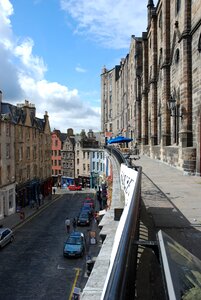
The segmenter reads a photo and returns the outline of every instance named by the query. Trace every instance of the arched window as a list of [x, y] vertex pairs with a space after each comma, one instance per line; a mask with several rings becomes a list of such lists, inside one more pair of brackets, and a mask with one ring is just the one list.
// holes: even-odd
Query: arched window
[[174, 57], [175, 59], [175, 63], [178, 63], [179, 62], [180, 54], [178, 47], [175, 52], [175, 57]]
[[198, 41], [198, 51], [201, 52], [201, 33]]
[[181, 1], [180, 0], [176, 0], [176, 13], [177, 15], [180, 9], [181, 3]]

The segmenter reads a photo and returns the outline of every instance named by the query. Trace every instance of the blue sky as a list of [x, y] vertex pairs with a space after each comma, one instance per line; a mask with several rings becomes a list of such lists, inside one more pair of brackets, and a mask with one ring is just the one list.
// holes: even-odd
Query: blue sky
[[100, 131], [100, 78], [101, 70], [104, 65], [109, 69], [120, 63], [120, 59], [126, 56], [129, 51], [131, 35], [140, 36], [142, 32], [146, 31], [147, 21], [146, 8], [147, 0], [52, 0], [0, 0], [0, 89], [3, 93], [3, 101], [15, 104], [22, 103], [26, 99], [36, 106], [36, 113], [38, 117], [43, 117], [44, 113], [48, 112], [51, 128], [60, 129], [63, 133], [71, 126], [76, 133], [82, 129]]

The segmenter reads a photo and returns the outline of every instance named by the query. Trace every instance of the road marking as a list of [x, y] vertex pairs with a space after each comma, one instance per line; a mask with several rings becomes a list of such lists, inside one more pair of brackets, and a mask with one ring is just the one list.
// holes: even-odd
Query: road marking
[[80, 270], [82, 269], [76, 268], [75, 267], [76, 273], [76, 274], [73, 284], [71, 291], [71, 293], [68, 300], [72, 300], [72, 298], [74, 290], [77, 280], [79, 276]]
[[58, 270], [65, 270], [65, 267], [63, 267], [59, 265], [57, 267]]

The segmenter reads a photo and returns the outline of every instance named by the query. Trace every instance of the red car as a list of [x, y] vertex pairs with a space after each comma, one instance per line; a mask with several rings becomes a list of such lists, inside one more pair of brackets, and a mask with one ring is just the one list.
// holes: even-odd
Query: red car
[[83, 205], [88, 204], [93, 208], [95, 207], [94, 202], [94, 200], [92, 198], [89, 197], [85, 198], [85, 199], [83, 203]]
[[68, 188], [70, 191], [81, 191], [82, 189], [82, 188], [79, 184], [78, 186], [74, 185], [69, 185]]

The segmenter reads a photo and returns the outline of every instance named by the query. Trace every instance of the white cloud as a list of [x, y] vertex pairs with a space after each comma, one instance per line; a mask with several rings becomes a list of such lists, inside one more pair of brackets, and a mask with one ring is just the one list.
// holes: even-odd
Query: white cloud
[[86, 73], [86, 69], [82, 68], [78, 66], [74, 69], [78, 72], [81, 73]]
[[[10, 18], [14, 12], [11, 3], [7, 0], [0, 0], [0, 74], [1, 82], [0, 89], [3, 93], [3, 101], [15, 104], [22, 102], [26, 99], [36, 106], [36, 113], [38, 117], [43, 117], [45, 111], [48, 111], [51, 129], [56, 128], [65, 133], [67, 128], [71, 127], [79, 132], [82, 128], [86, 128], [86, 125], [95, 130], [100, 130], [100, 112], [98, 109], [92, 108], [81, 100], [79, 93], [77, 89], [69, 90], [67, 86], [62, 85], [57, 82], [48, 82], [45, 78], [47, 67], [41, 57], [37, 56], [33, 53], [34, 47], [34, 42], [31, 38], [27, 37], [23, 39], [16, 37], [12, 29]], [[81, 68], [76, 71], [86, 71]]]
[[83, 34], [107, 47], [116, 49], [127, 48], [129, 44], [131, 35], [141, 36], [141, 33], [146, 30], [146, 12], [147, 0], [107, 0], [87, 0], [89, 1], [81, 0], [60, 0], [61, 8], [69, 14], [72, 18], [76, 20], [78, 24], [75, 30], [75, 34]]

